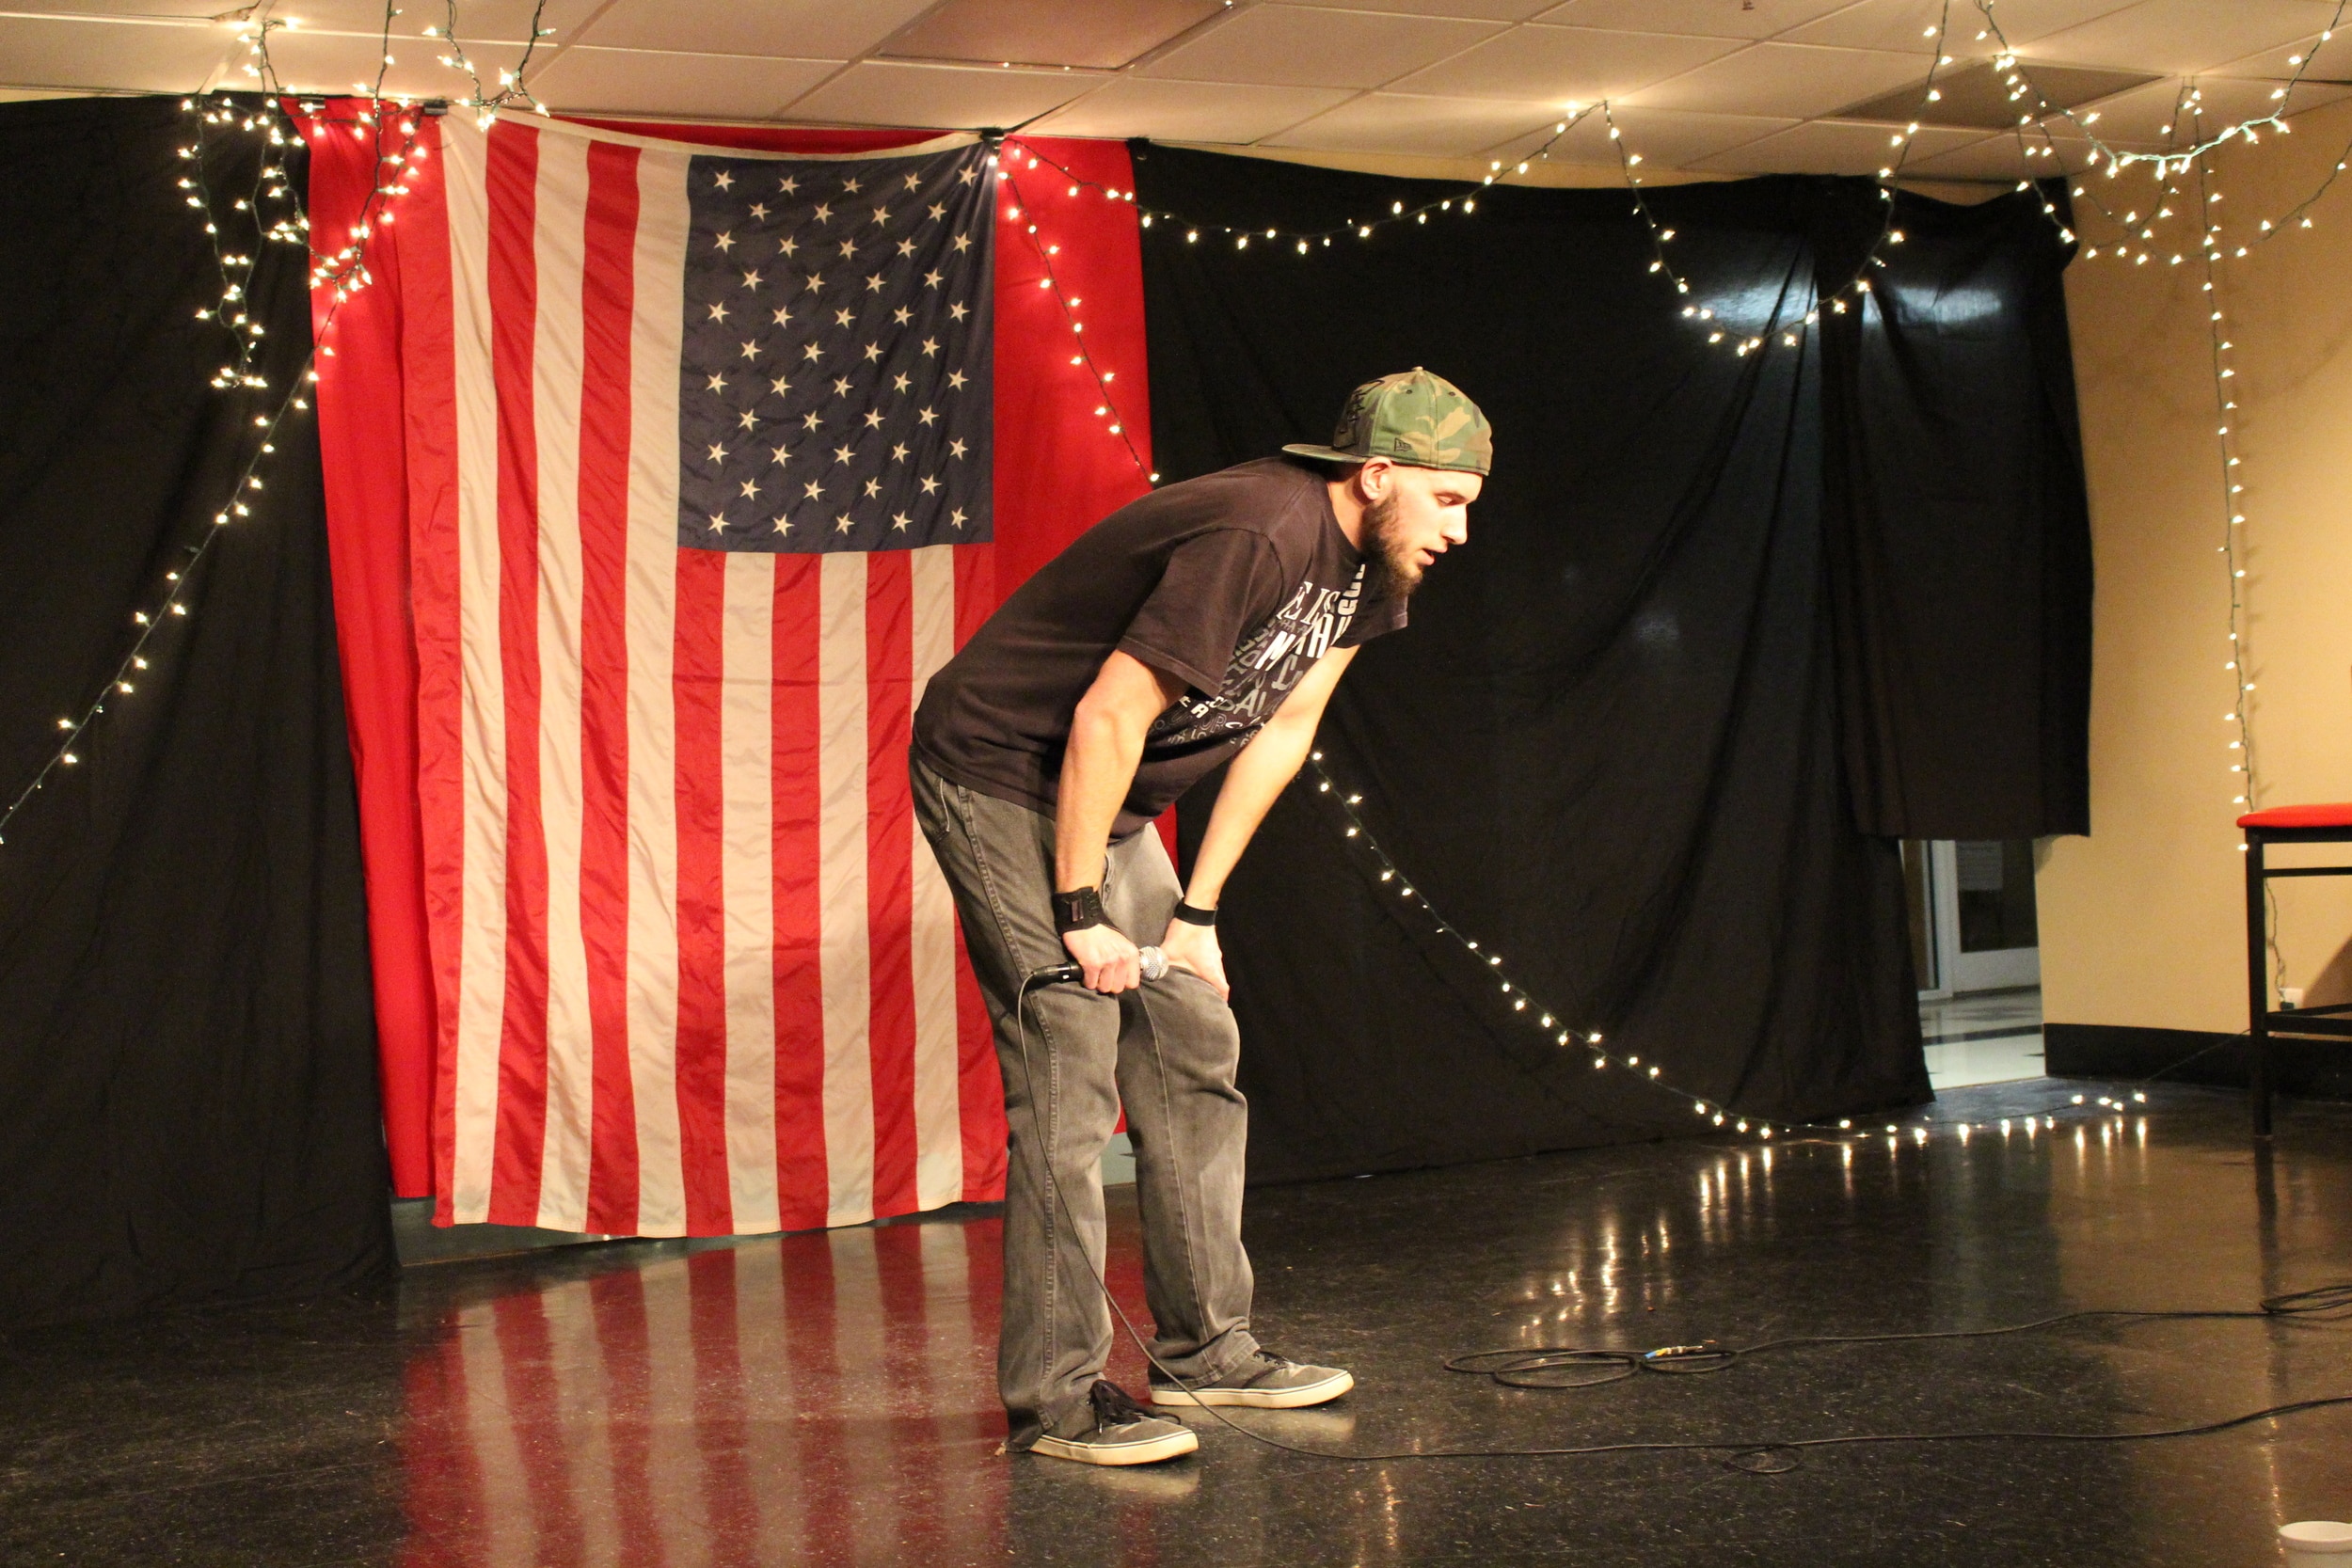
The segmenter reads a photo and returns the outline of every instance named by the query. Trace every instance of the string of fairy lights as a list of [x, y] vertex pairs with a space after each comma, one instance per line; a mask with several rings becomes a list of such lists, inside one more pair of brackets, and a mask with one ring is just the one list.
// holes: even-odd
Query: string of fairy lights
[[[249, 55], [239, 69], [252, 81], [259, 102], [242, 102], [220, 90], [186, 102], [197, 134], [180, 154], [190, 166], [181, 183], [204, 218], [221, 283], [220, 302], [198, 313], [223, 327], [228, 353], [210, 384], [224, 394], [257, 395], [274, 391], [259, 365], [263, 325], [253, 317], [250, 292], [260, 251], [269, 245], [303, 245], [310, 251], [312, 287], [331, 292], [311, 355], [276, 403], [254, 412], [255, 443], [236, 469], [233, 493], [160, 586], [153, 603], [133, 612], [135, 634], [119, 669], [79, 712], [57, 719], [58, 744], [43, 766], [0, 813], [0, 844], [13, 819], [59, 769], [79, 765], [79, 745], [110, 701], [135, 694], [162, 628], [188, 616], [187, 583], [220, 531], [246, 515], [265, 482], [261, 471], [287, 420], [310, 411], [309, 388], [318, 381], [314, 356], [334, 354], [326, 331], [344, 299], [372, 282], [365, 253], [375, 227], [394, 222], [393, 202], [408, 192], [404, 177], [426, 154], [419, 139], [425, 108], [419, 99], [384, 92], [386, 74], [394, 65], [392, 26], [398, 8], [388, 0], [378, 40], [380, 63], [374, 80], [353, 83], [360, 105], [349, 118], [329, 118], [317, 99], [301, 102], [301, 113], [313, 133], [346, 127], [373, 142], [375, 180], [360, 214], [341, 247], [327, 252], [312, 245], [309, 219], [285, 161], [303, 135], [286, 111], [288, 100], [270, 57], [270, 35], [297, 24], [250, 7], [237, 32]], [[1708, 306], [1692, 299], [1694, 281], [1675, 260], [1676, 229], [1661, 220], [1649, 200], [1643, 155], [1629, 144], [1609, 100], [1569, 104], [1542, 142], [1514, 161], [1493, 160], [1477, 184], [1415, 203], [1393, 199], [1388, 211], [1317, 228], [1292, 229], [1198, 222], [1138, 203], [1136, 194], [1081, 177], [1032, 143], [1010, 138], [998, 149], [997, 178], [1010, 199], [1000, 215], [1019, 225], [1073, 334], [1071, 366], [1085, 372], [1095, 395], [1094, 413], [1110, 437], [1120, 441], [1146, 483], [1158, 482], [1119, 410], [1114, 372], [1099, 364], [1084, 334], [1083, 301], [1066, 289], [1057, 261], [1061, 245], [1040, 228], [1036, 205], [1021, 176], [1052, 169], [1073, 198], [1088, 190], [1136, 208], [1141, 227], [1180, 226], [1189, 245], [1210, 234], [1240, 248], [1285, 246], [1303, 257], [1347, 241], [1370, 242], [1392, 227], [1475, 215], [1482, 190], [1529, 173], [1585, 121], [1598, 115], [1631, 201], [1651, 241], [1648, 269], [1687, 299], [1680, 313], [1715, 344], [1744, 356], [1778, 341], [1794, 347], [1824, 310], [1841, 314], [1861, 305], [1904, 233], [1895, 226], [1895, 196], [1930, 105], [1943, 99], [1938, 76], [1958, 62], [1948, 51], [1955, 0], [1942, 0], [1934, 24], [1922, 30], [1935, 50], [1922, 87], [1918, 117], [1889, 136], [1889, 161], [1876, 171], [1883, 220], [1868, 248], [1847, 282], [1814, 298], [1799, 323], [1768, 322], [1763, 331], [1734, 332]], [[1993, 63], [2019, 113], [2015, 135], [2022, 161], [2048, 160], [2069, 174], [2052, 126], [2069, 124], [2088, 145], [2083, 161], [2114, 181], [2136, 164], [2150, 167], [2157, 187], [2149, 212], [2113, 210], [2087, 174], [2070, 188], [2121, 231], [2122, 240], [2083, 248], [2087, 261], [2108, 255], [2144, 266], [2160, 251], [2159, 230], [2185, 202], [2183, 182], [2194, 169], [2199, 253], [2204, 267], [2227, 528], [2218, 547], [2230, 574], [2229, 661], [2233, 689], [2228, 747], [2240, 808], [2260, 802], [2249, 698], [2254, 689], [2245, 600], [2244, 489], [2231, 416], [2237, 406], [2229, 383], [2236, 377], [2216, 270], [2226, 255], [2210, 154], [2238, 140], [2257, 146], [2263, 134], [2290, 135], [2285, 104], [2339, 27], [2351, 0], [2338, 0], [2328, 29], [2288, 59], [2294, 76], [2271, 91], [2275, 111], [2208, 131], [2201, 87], [2184, 82], [2158, 151], [2118, 146], [2100, 129], [2101, 115], [2050, 103], [1996, 20], [1997, 0], [1964, 0], [1981, 14], [1977, 41], [1994, 45]], [[543, 25], [545, 0], [534, 5], [521, 58], [487, 83], [460, 39], [457, 0], [442, 0], [443, 23], [421, 29], [444, 67], [462, 75], [469, 88], [434, 103], [473, 113], [485, 129], [507, 109], [549, 114], [524, 80], [532, 54], [554, 30]], [[251, 189], [235, 196], [230, 210], [253, 231], [251, 245], [233, 246], [226, 236], [213, 170], [217, 140], [233, 129], [261, 137], [264, 150]], [[2277, 218], [2261, 219], [2233, 251], [2237, 258], [2281, 233], [2312, 228], [2311, 210], [2352, 163], [2349, 144], [2312, 192]], [[2074, 223], [2028, 178], [2017, 189], [2033, 192], [2062, 242], [2075, 243]], [[1477, 947], [1431, 911], [1440, 928]], [[1349, 837], [1364, 836], [1360, 820], [1350, 820]], [[1526, 994], [1505, 982], [1504, 992], [1524, 1003]], [[1597, 1066], [1611, 1065], [1610, 1052], [1596, 1050]], [[1662, 1083], [1658, 1063], [1645, 1076]], [[1384, 882], [1395, 872], [1382, 856]], [[2181, 128], [2185, 118], [2193, 129], [2184, 143]], [[2169, 262], [2185, 263], [2185, 245]]]
[[[1972, 0], [1984, 23], [1975, 40], [1996, 45], [1993, 63], [2013, 105], [2022, 105], [2013, 132], [2022, 162], [2047, 159], [2071, 175], [2051, 127], [2054, 119], [2073, 124], [2090, 146], [2084, 161], [2114, 181], [2134, 165], [2149, 166], [2159, 191], [2145, 222], [2137, 208], [2117, 214], [2088, 180], [2070, 188], [2125, 233], [2106, 253], [2146, 266], [2161, 223], [2173, 217], [2185, 176], [2197, 174], [2198, 251], [2204, 264], [2226, 527], [2218, 550], [2227, 562], [2230, 609], [2226, 670], [2232, 677], [2230, 771], [2235, 783], [2232, 805], [2249, 809], [2261, 800], [2249, 698], [2255, 689], [2245, 596], [2243, 483], [2233, 439], [2231, 350], [2216, 270], [2224, 255], [2211, 155], [2237, 140], [2257, 147], [2265, 133], [2292, 134], [2283, 110], [2318, 54], [2333, 38], [2352, 0], [2338, 0], [2327, 28], [2287, 59], [2294, 74], [2269, 93], [2277, 110], [2210, 131], [2204, 124], [2203, 88], [2185, 79], [2163, 132], [2167, 145], [2155, 152], [2117, 146], [2096, 128], [2102, 116], [2049, 102], [1997, 21], [1997, 0]], [[1410, 204], [1393, 200], [1388, 214], [1318, 229], [1289, 230], [1193, 221], [1163, 209], [1140, 208], [1139, 224], [1182, 226], [1187, 245], [1210, 232], [1245, 250], [1254, 242], [1285, 243], [1301, 257], [1351, 236], [1361, 243], [1394, 224], [1425, 225], [1433, 214], [1474, 214], [1476, 196], [1466, 193]], [[1645, 195], [1641, 154], [1629, 148], [1608, 101], [1570, 107], [1546, 141], [1511, 166], [1493, 159], [1481, 187], [1527, 172], [1592, 113], [1601, 114], [1626, 186], [1652, 241], [1651, 274], [1664, 274], [1679, 295], [1691, 294], [1692, 282], [1672, 261], [1673, 229], [1661, 222]], [[1880, 232], [1851, 279], [1807, 309], [1803, 325], [1815, 325], [1824, 305], [1837, 314], [1870, 292], [1869, 273], [1904, 236], [1894, 225], [1894, 189], [1921, 125], [1916, 119], [1890, 137], [1896, 161], [1877, 171], [1883, 216]], [[2347, 144], [2314, 190], [2277, 218], [2262, 218], [2233, 254], [2240, 259], [2279, 234], [2312, 229], [2312, 210], [2352, 164], [2352, 144]], [[1943, 99], [1936, 73], [1956, 62], [1945, 49], [1951, 24], [1951, 0], [1946, 0], [1936, 24], [1923, 32], [1935, 41], [1935, 57], [1923, 85], [1921, 109]], [[2019, 179], [2016, 190], [2033, 193], [2062, 244], [2077, 244], [2074, 223], [2032, 179]], [[1136, 194], [1087, 181], [1047, 157], [1043, 162], [1070, 181], [1071, 196], [1091, 187], [1113, 200], [1136, 202]], [[1723, 344], [1728, 335], [1708, 307], [1686, 303], [1681, 313], [1706, 329], [1708, 344]], [[1767, 345], [1767, 334], [1734, 339], [1733, 350], [1742, 356]], [[2276, 984], [2285, 974], [2273, 918], [2269, 947]], [[1801, 343], [1798, 329], [1772, 325], [1788, 347]], [[2194, 128], [2185, 146], [2180, 132], [2184, 117]], [[2080, 253], [2096, 261], [2103, 248], [2093, 244]], [[1041, 155], [1029, 149], [1029, 167], [1037, 168]], [[2142, 245], [2128, 243], [2136, 225]]]
[[[1648, 201], [1642, 154], [1629, 147], [1608, 99], [1587, 103], [1571, 103], [1542, 143], [1513, 163], [1494, 159], [1476, 185], [1413, 202], [1392, 198], [1388, 212], [1302, 230], [1192, 220], [1169, 211], [1138, 205], [1138, 222], [1146, 230], [1160, 224], [1183, 230], [1186, 244], [1199, 244], [1205, 233], [1247, 251], [1253, 245], [1286, 247], [1304, 257], [1345, 240], [1372, 241], [1386, 230], [1406, 225], [1426, 227], [1433, 216], [1474, 216], [1481, 190], [1528, 173], [1584, 121], [1598, 113], [1637, 214], [1645, 225], [1653, 251], [1648, 272], [1661, 275], [1680, 297], [1693, 293], [1692, 281], [1672, 258], [1676, 230], [1660, 218]], [[1877, 233], [1849, 279], [1813, 300], [1799, 325], [1769, 321], [1761, 332], [1734, 333], [1710, 305], [1686, 303], [1680, 312], [1714, 345], [1726, 345], [1740, 357], [1764, 348], [1776, 336], [1788, 347], [1801, 343], [1801, 328], [1817, 325], [1823, 310], [1843, 315], [1871, 293], [1871, 273], [1888, 266], [1886, 252], [1906, 239], [1895, 223], [1895, 187], [1905, 168], [1922, 122], [1917, 118], [1889, 136], [1889, 162], [1876, 171], [1883, 217]], [[1936, 49], [1922, 88], [1921, 107], [1941, 98], [1938, 74], [1957, 62], [1945, 49], [1954, 0], [1943, 0], [1936, 24], [1923, 30]], [[1020, 149], [1031, 168], [1042, 164], [1068, 181], [1073, 195], [1089, 188], [1113, 200], [1136, 203], [1136, 195], [1083, 177], [1029, 145]]]
[[[2216, 551], [2224, 558], [2228, 601], [2227, 658], [2223, 667], [2231, 682], [2231, 705], [2223, 719], [2233, 734], [2226, 746], [2233, 758], [2228, 767], [2238, 787], [2231, 804], [2249, 812], [2258, 807], [2262, 793], [2251, 711], [2255, 685], [2250, 619], [2247, 612], [2244, 491], [2235, 435], [2236, 402], [2230, 385], [2236, 377], [2218, 274], [2223, 259], [2214, 210], [2220, 202], [2210, 160], [2199, 159], [2197, 166], [2199, 208], [2203, 226], [2200, 245], [2208, 347], [2215, 388], [2217, 469], [2224, 523]], [[2280, 927], [2276, 885], [2266, 880], [2262, 889], [2267, 913], [2264, 934], [2273, 989], [2284, 987], [2286, 968], [2278, 934]]]
[[[1865, 1118], [1842, 1117], [1833, 1122], [1754, 1117], [1677, 1082], [1665, 1064], [1619, 1048], [1601, 1031], [1544, 1002], [1508, 972], [1502, 955], [1487, 948], [1436, 908], [1375, 838], [1359, 811], [1363, 798], [1342, 787], [1326, 765], [1325, 752], [1313, 749], [1307, 763], [1317, 796], [1326, 799], [1340, 816], [1343, 840], [1359, 847], [1370, 863], [1375, 888], [1420, 912], [1434, 932], [1453, 942], [1496, 988], [1497, 1000], [1508, 1004], [1512, 1020], [1547, 1040], [1561, 1053], [1582, 1053], [1595, 1071], [1621, 1070], [1668, 1099], [1679, 1101], [1713, 1128], [1769, 1143], [1792, 1133], [1838, 1138], [1883, 1137], [1926, 1145], [1939, 1127], [1963, 1141], [1978, 1132], [2009, 1132], [2016, 1122], [2057, 1128], [2057, 1117], [2044, 1116], [1940, 1123], [1918, 1117], [1863, 1126]], [[2144, 1087], [2124, 1094], [2072, 1094], [2072, 1105], [2098, 1108], [2090, 1114], [2103, 1118], [2123, 1117], [2149, 1101]]]
[[[207, 380], [211, 390], [246, 401], [239, 419], [249, 408], [252, 445], [237, 460], [228, 494], [144, 603], [131, 611], [132, 635], [114, 671], [77, 709], [56, 718], [55, 740], [43, 762], [0, 811], [0, 845], [15, 820], [61, 771], [79, 768], [89, 732], [110, 707], [137, 693], [163, 651], [156, 639], [192, 616], [191, 584], [218, 537], [251, 512], [266, 483], [263, 469], [288, 425], [311, 412], [318, 356], [335, 352], [326, 341], [342, 303], [372, 281], [364, 258], [376, 227], [393, 222], [392, 202], [408, 191], [402, 177], [421, 156], [422, 108], [416, 99], [384, 92], [397, 7], [388, 0], [378, 39], [380, 62], [374, 81], [353, 84], [363, 105], [349, 117], [328, 116], [324, 102], [310, 98], [299, 104], [303, 121], [321, 135], [344, 127], [373, 144], [373, 183], [343, 245], [329, 253], [312, 245], [310, 220], [287, 159], [307, 138], [285, 106], [289, 101], [270, 58], [269, 37], [295, 24], [250, 8], [238, 20], [236, 38], [247, 53], [238, 71], [253, 84], [246, 93], [215, 88], [182, 101], [194, 138], [178, 150], [187, 204], [201, 215], [221, 293], [195, 316], [222, 329], [224, 362]], [[263, 252], [271, 245], [302, 246], [309, 256], [309, 285], [331, 292], [308, 351], [285, 386], [274, 385], [262, 364], [265, 325], [256, 317], [252, 290]], [[499, 110], [517, 102], [545, 115], [515, 71], [502, 71], [498, 88], [486, 89], [455, 38], [456, 0], [445, 0], [449, 27], [425, 30], [449, 48], [443, 63], [464, 71], [475, 92], [450, 100], [491, 121]], [[232, 193], [215, 189], [225, 139], [239, 133], [255, 138], [261, 151], [249, 187]], [[553, 30], [542, 27], [543, 0], [532, 13], [532, 46]]]
[[[2233, 808], [2258, 809], [2263, 797], [2251, 708], [2256, 685], [2247, 601], [2246, 491], [2236, 442], [2235, 363], [2219, 275], [2224, 260], [2247, 258], [2272, 238], [2314, 228], [2312, 211], [2352, 165], [2352, 140], [2330, 158], [2315, 188], [2276, 218], [2259, 218], [2235, 245], [2226, 242], [2213, 153], [2235, 140], [2256, 147], [2265, 131], [2284, 136], [2294, 129], [2282, 111], [2321, 51], [2340, 29], [2351, 0], [2336, 0], [2328, 27], [2286, 59], [2293, 74], [2268, 95], [2277, 112], [2209, 130], [2202, 87], [2184, 80], [2161, 132], [2167, 146], [2155, 153], [2119, 150], [2090, 129], [2101, 116], [2054, 107], [2031, 82], [1995, 20], [1993, 0], [1979, 0], [2014, 101], [2031, 91], [2048, 156], [2058, 153], [2048, 122], [2061, 115], [2093, 142], [2085, 162], [2105, 164], [2106, 180], [2117, 180], [2132, 163], [2151, 164], [2159, 190], [2145, 219], [2136, 207], [2119, 214], [2101, 197], [2098, 181], [2086, 179], [2071, 188], [2122, 231], [2122, 241], [2106, 246], [2108, 256], [2142, 267], [2162, 251], [2157, 226], [2176, 217], [2176, 206], [2193, 206], [2214, 391], [2222, 526], [2216, 552], [2223, 557], [2228, 607], [2224, 669], [2231, 680], [2231, 702], [2222, 718], [2230, 737], [2224, 744]], [[2285, 964], [2278, 935], [2276, 889], [2265, 886], [2270, 915], [2265, 935], [2273, 987], [2284, 986]], [[2189, 245], [2184, 243], [2170, 254], [2169, 265], [2184, 265]], [[2083, 250], [2086, 261], [2096, 261], [2103, 250], [2095, 244]], [[2195, 189], [2185, 194], [2182, 182], [2194, 169]]]

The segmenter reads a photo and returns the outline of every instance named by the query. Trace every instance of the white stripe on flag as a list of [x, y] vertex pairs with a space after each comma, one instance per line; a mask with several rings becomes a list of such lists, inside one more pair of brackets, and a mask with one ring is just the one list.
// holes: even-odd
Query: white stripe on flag
[[868, 801], [869, 734], [866, 641], [867, 557], [860, 552], [833, 552], [820, 556], [819, 704], [819, 884], [822, 1010], [825, 1027], [823, 1090], [831, 1225], [854, 1225], [871, 1219], [874, 1145], [868, 911]]
[[506, 844], [505, 704], [500, 648], [497, 408], [491, 356], [485, 140], [477, 131], [445, 122], [445, 173], [451, 249], [457, 470], [458, 613], [462, 681], [461, 780], [464, 816], [454, 1073], [452, 1216], [459, 1224], [487, 1220], [496, 1133], [501, 1032], [504, 994]]
[[774, 925], [772, 863], [773, 779], [771, 775], [774, 600], [777, 555], [732, 551], [724, 556], [724, 599], [721, 635], [723, 685], [720, 708], [725, 1021], [725, 1136], [733, 1231], [762, 1232], [779, 1228], [776, 1132]]
[[[954, 911], [950, 890], [923, 833], [913, 836], [911, 950], [914, 1017], [914, 1105], [917, 1150], [916, 1181], [918, 1206], [927, 1209], [960, 1200], [963, 1190], [962, 1134], [960, 1107], [959, 1040]], [[920, 704], [928, 681], [954, 654], [956, 547], [943, 544], [912, 551], [912, 686], [910, 712]]]
[[646, 150], [638, 159], [639, 218], [634, 257], [627, 586], [629, 877], [628, 1018], [640, 1188], [637, 1232], [648, 1235], [682, 1235], [686, 1221], [675, 1073], [678, 978], [675, 729], [673, 677], [677, 556], [678, 398], [685, 237], [688, 230], [687, 157]]
[[583, 370], [581, 295], [587, 186], [587, 143], [576, 137], [538, 137], [534, 247], [537, 317], [533, 334], [533, 417], [537, 459], [538, 666], [541, 673], [539, 754], [541, 816], [548, 874], [547, 1090], [538, 1225], [562, 1230], [585, 1230], [594, 1101], [593, 1042], [580, 901], [583, 819], [581, 738], [583, 556], [579, 510], [580, 429]]

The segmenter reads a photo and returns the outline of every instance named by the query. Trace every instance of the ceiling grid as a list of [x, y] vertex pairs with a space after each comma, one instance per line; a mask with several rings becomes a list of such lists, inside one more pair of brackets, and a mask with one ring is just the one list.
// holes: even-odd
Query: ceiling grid
[[[979, 128], [1025, 125], [1043, 135], [1140, 136], [1342, 163], [1385, 160], [1469, 174], [1527, 155], [1576, 104], [1606, 97], [1654, 179], [1795, 172], [1867, 175], [1881, 166], [1889, 125], [1925, 76], [1940, 0], [548, 0], [529, 85], [556, 112], [698, 119]], [[2352, 93], [2352, 39], [2338, 39], [2287, 104], [2269, 100], [2294, 54], [2330, 23], [2333, 0], [1996, 0], [2003, 28], [2028, 68], [2050, 68], [2050, 97], [2099, 112], [2119, 146], [2151, 147], [2184, 78], [2231, 116], [2308, 108]], [[231, 24], [256, 14], [292, 24], [272, 33], [273, 60], [290, 87], [328, 93], [375, 75], [382, 12], [377, 0], [271, 0], [224, 17], [199, 14], [183, 0], [22, 0], [0, 13], [0, 97], [239, 86]], [[1906, 172], [1923, 179], [1992, 182], [2050, 172], [1977, 108], [1922, 123]], [[394, 25], [388, 89], [430, 98], [453, 85], [424, 28], [445, 21], [443, 0], [405, 0]], [[460, 35], [480, 69], [513, 68], [530, 30], [531, 0], [458, 0]], [[1615, 178], [1615, 156], [1603, 133], [1582, 126], [1556, 145], [1539, 177], [1560, 183]], [[1950, 52], [1964, 63], [1994, 53], [1972, 0], [1954, 0]], [[2070, 169], [2090, 150], [2061, 124], [2055, 141]]]

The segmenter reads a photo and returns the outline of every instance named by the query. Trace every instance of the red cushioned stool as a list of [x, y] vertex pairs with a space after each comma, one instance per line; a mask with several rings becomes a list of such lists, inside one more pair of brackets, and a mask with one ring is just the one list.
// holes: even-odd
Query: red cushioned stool
[[2352, 802], [2272, 808], [2241, 816], [2237, 824], [2245, 831], [2251, 1088], [2255, 1136], [2267, 1137], [2271, 1132], [2271, 1035], [2274, 1029], [2299, 1035], [2352, 1037], [2352, 1004], [2293, 1009], [2271, 1009], [2268, 974], [2265, 963], [2268, 937], [2265, 883], [2272, 879], [2352, 874], [2352, 865], [2267, 869], [2265, 858], [2266, 847], [2276, 844], [2352, 843]]

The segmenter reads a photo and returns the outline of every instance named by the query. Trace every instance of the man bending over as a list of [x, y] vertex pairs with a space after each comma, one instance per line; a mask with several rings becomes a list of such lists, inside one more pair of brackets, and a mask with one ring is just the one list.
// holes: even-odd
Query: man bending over
[[[1354, 1384], [1347, 1370], [1292, 1363], [1263, 1349], [1248, 1331], [1253, 1276], [1239, 1236], [1248, 1112], [1234, 1084], [1239, 1042], [1214, 919], [1223, 883], [1272, 802], [1305, 760], [1327, 699], [1362, 641], [1406, 625], [1406, 601], [1432, 560], [1467, 537], [1467, 512], [1490, 467], [1490, 430], [1477, 407], [1446, 381], [1418, 369], [1358, 388], [1328, 447], [1307, 446], [1163, 488], [1111, 514], [1028, 579], [930, 681], [914, 723], [911, 766], [916, 816], [953, 890], [967, 947], [994, 1022], [1009, 1135], [999, 1375], [1012, 1449], [1107, 1465], [1167, 1460], [1198, 1448], [1188, 1427], [1146, 1409], [1103, 1376], [1110, 1347], [1099, 1159], [1123, 1104], [1136, 1150], [1147, 1298], [1154, 1320], [1152, 1404], [1296, 1407], [1337, 1399]], [[1151, 822], [1191, 784], [1232, 759], [1185, 887]], [[1155, 939], [1170, 967], [1163, 979], [1143, 979], [1136, 939]], [[1075, 961], [1084, 982], [1027, 985], [1035, 972]]]

